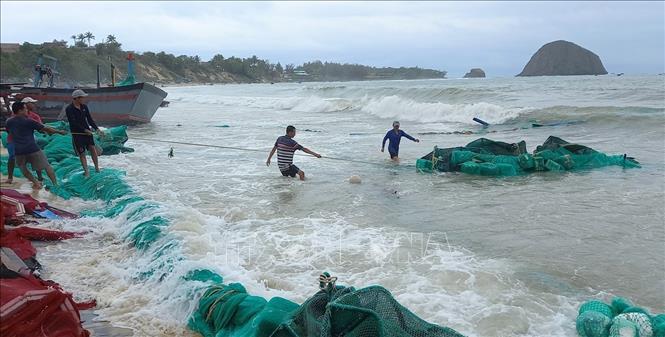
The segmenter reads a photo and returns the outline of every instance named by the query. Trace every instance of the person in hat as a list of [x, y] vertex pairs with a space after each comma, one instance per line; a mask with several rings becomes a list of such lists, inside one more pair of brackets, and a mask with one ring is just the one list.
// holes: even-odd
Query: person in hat
[[39, 101], [30, 97], [26, 97], [21, 100], [22, 103], [26, 104], [26, 106], [28, 110], [28, 115], [27, 113], [28, 118], [29, 118], [43, 124], [43, 122], [40, 116], [37, 112], [37, 108], [36, 103]]
[[58, 133], [65, 135], [66, 131], [52, 128], [37, 122], [27, 117], [27, 108], [23, 102], [16, 102], [11, 106], [14, 116], [8, 119], [6, 125], [7, 130], [13, 139], [16, 163], [25, 177], [32, 182], [35, 189], [40, 189], [42, 185], [31, 173], [27, 168], [28, 163], [31, 165], [32, 169], [38, 172], [42, 170], [46, 170], [48, 176], [53, 184], [57, 186], [57, 182], [53, 168], [49, 164], [45, 155], [35, 142], [34, 131], [42, 131], [48, 134]]
[[88, 178], [89, 174], [85, 151], [89, 151], [95, 167], [96, 172], [99, 172], [98, 156], [93, 137], [93, 130], [103, 136], [103, 132], [98, 128], [91, 116], [88, 108], [85, 102], [85, 98], [89, 95], [80, 89], [72, 91], [72, 103], [67, 106], [66, 113], [72, 135], [73, 146], [75, 152], [79, 157], [84, 171], [84, 175]]
[[282, 175], [286, 177], [289, 176], [294, 178], [297, 174], [300, 180], [305, 180], [305, 173], [293, 164], [293, 157], [296, 150], [300, 150], [321, 159], [321, 155], [304, 147], [296, 142], [293, 138], [296, 136], [296, 128], [290, 124], [286, 129], [286, 135], [278, 137], [272, 149], [266, 162], [267, 167], [270, 165], [272, 156], [277, 152], [277, 158], [278, 166]]
[[398, 162], [399, 160], [398, 154], [401, 137], [405, 137], [415, 142], [419, 142], [419, 139], [414, 138], [402, 130], [400, 130], [400, 125], [399, 121], [393, 121], [393, 129], [388, 131], [385, 136], [383, 140], [382, 145], [381, 152], [384, 152], [385, 144], [388, 139], [389, 143], [388, 149], [392, 161]]
[[[13, 183], [13, 173], [15, 166], [15, 148], [13, 142], [13, 138], [9, 133], [7, 139], [8, 162], [7, 166], [8, 172], [8, 178], [6, 181], [7, 185]], [[25, 104], [28, 110], [27, 115], [28, 118], [37, 122], [41, 124], [43, 123], [41, 118], [36, 112], [36, 106], [34, 103], [39, 102], [31, 97], [25, 97], [20, 101]], [[40, 182], [44, 180], [43, 179], [42, 170], [37, 170], [37, 178]]]

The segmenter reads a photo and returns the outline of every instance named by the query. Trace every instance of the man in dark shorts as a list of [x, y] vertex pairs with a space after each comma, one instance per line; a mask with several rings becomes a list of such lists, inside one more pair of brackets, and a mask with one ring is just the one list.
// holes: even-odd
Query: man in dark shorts
[[297, 143], [293, 138], [295, 137], [296, 131], [294, 126], [289, 125], [286, 129], [286, 135], [280, 137], [276, 140], [275, 144], [268, 157], [265, 165], [270, 166], [271, 159], [275, 152], [277, 152], [278, 166], [283, 176], [287, 176], [294, 177], [298, 175], [301, 181], [305, 179], [305, 173], [292, 163], [295, 150], [300, 150], [321, 159], [321, 155], [306, 148]]
[[[37, 112], [37, 108], [36, 103], [39, 101], [30, 97], [25, 97], [20, 101], [24, 103], [25, 103], [28, 111], [26, 116], [30, 119], [34, 120], [39, 123], [43, 124], [41, 117]], [[37, 171], [37, 178], [41, 183], [43, 180], [42, 171], [40, 170], [41, 171]]]
[[[7, 139], [8, 161], [7, 168], [8, 174], [8, 178], [6, 181], [7, 185], [13, 183], [13, 173], [15, 166], [15, 157], [13, 139], [9, 133]], [[20, 101], [25, 104], [27, 108], [27, 117], [41, 124], [43, 123], [41, 118], [36, 112], [36, 106], [34, 103], [38, 102], [38, 101], [29, 97], [25, 97]], [[40, 182], [43, 181], [41, 169], [37, 173], [37, 178]]]
[[79, 157], [86, 177], [90, 176], [85, 153], [86, 149], [90, 152], [95, 168], [95, 171], [99, 173], [98, 154], [95, 147], [92, 130], [96, 131], [103, 136], [103, 132], [98, 128], [91, 116], [88, 108], [84, 100], [87, 95], [83, 90], [77, 89], [72, 94], [72, 103], [66, 107], [66, 113], [72, 135], [73, 146], [75, 152]]
[[399, 121], [393, 121], [393, 129], [388, 131], [385, 136], [383, 140], [382, 145], [381, 152], [384, 152], [385, 144], [389, 139], [389, 146], [388, 148], [391, 159], [395, 162], [399, 162], [399, 147], [401, 138], [405, 137], [415, 142], [420, 142], [419, 140], [407, 134], [407, 133], [400, 129], [400, 125]]
[[30, 163], [32, 169], [36, 171], [45, 170], [52, 183], [57, 186], [57, 182], [54, 171], [48, 162], [42, 150], [37, 146], [34, 136], [34, 131], [43, 131], [49, 134], [57, 133], [62, 134], [68, 134], [63, 130], [57, 130], [37, 122], [27, 117], [27, 109], [24, 103], [20, 102], [15, 102], [11, 108], [15, 115], [7, 120], [6, 126], [8, 133], [12, 136], [14, 145], [15, 156], [15, 160], [21, 171], [24, 176], [33, 183], [33, 188], [40, 189], [42, 185], [32, 174], [27, 168], [27, 164]]

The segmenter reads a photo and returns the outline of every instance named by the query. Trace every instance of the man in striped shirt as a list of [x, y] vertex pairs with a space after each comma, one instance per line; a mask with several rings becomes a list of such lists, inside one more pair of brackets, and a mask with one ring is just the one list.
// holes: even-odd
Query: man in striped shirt
[[294, 177], [298, 175], [301, 181], [305, 179], [305, 173], [292, 163], [295, 150], [300, 150], [321, 159], [321, 155], [306, 148], [297, 143], [293, 138], [295, 137], [296, 131], [294, 126], [289, 125], [286, 129], [286, 136], [281, 136], [277, 139], [273, 148], [270, 153], [266, 163], [267, 167], [270, 165], [271, 159], [275, 152], [277, 152], [278, 166], [283, 176], [287, 176]]

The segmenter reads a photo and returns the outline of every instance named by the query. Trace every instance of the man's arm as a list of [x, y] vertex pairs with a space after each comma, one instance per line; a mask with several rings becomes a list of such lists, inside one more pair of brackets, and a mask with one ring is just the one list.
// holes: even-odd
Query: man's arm
[[275, 145], [272, 149], [270, 153], [266, 162], [266, 165], [269, 166], [270, 166], [271, 159], [274, 154], [275, 153], [277, 149], [277, 145]]
[[48, 126], [44, 126], [41, 130], [38, 131], [43, 132], [44, 132], [50, 135], [53, 134], [57, 133], [58, 134], [65, 135], [68, 133], [64, 130], [59, 130]]
[[304, 152], [312, 155], [318, 158], [321, 158], [321, 155], [308, 149], [308, 148], [303, 147], [302, 150]]
[[37, 122], [33, 120], [29, 120], [31, 123], [32, 128], [37, 131], [46, 133], [50, 135], [55, 133], [62, 134], [62, 135], [67, 134], [67, 132], [63, 130], [58, 130], [54, 128], [45, 125]]
[[89, 124], [93, 129], [93, 130], [97, 131], [101, 131], [97, 126], [93, 119], [92, 118], [89, 112], [89, 109], [86, 109], [86, 114], [85, 118], [86, 118]]
[[415, 142], [419, 142], [419, 139], [417, 139], [407, 134], [406, 132], [402, 131], [402, 135], [407, 138]]
[[389, 133], [386, 133], [386, 134], [383, 139], [382, 144], [381, 152], [384, 152], [385, 144], [386, 142], [389, 138]]

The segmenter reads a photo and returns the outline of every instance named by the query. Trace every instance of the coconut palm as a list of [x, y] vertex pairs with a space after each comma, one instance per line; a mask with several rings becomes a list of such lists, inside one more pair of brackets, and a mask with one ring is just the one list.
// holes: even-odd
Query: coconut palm
[[95, 37], [91, 32], [87, 32], [84, 34], [84, 38], [88, 40], [88, 46], [91, 46], [91, 40], [94, 40], [95, 38]]
[[74, 45], [76, 45], [77, 37], [77, 35], [73, 34], [75, 35], [71, 35], [70, 37], [73, 41], [74, 39]]
[[117, 40], [115, 36], [113, 35], [108, 35], [106, 39], [106, 43], [110, 44], [114, 44], [117, 43]]

